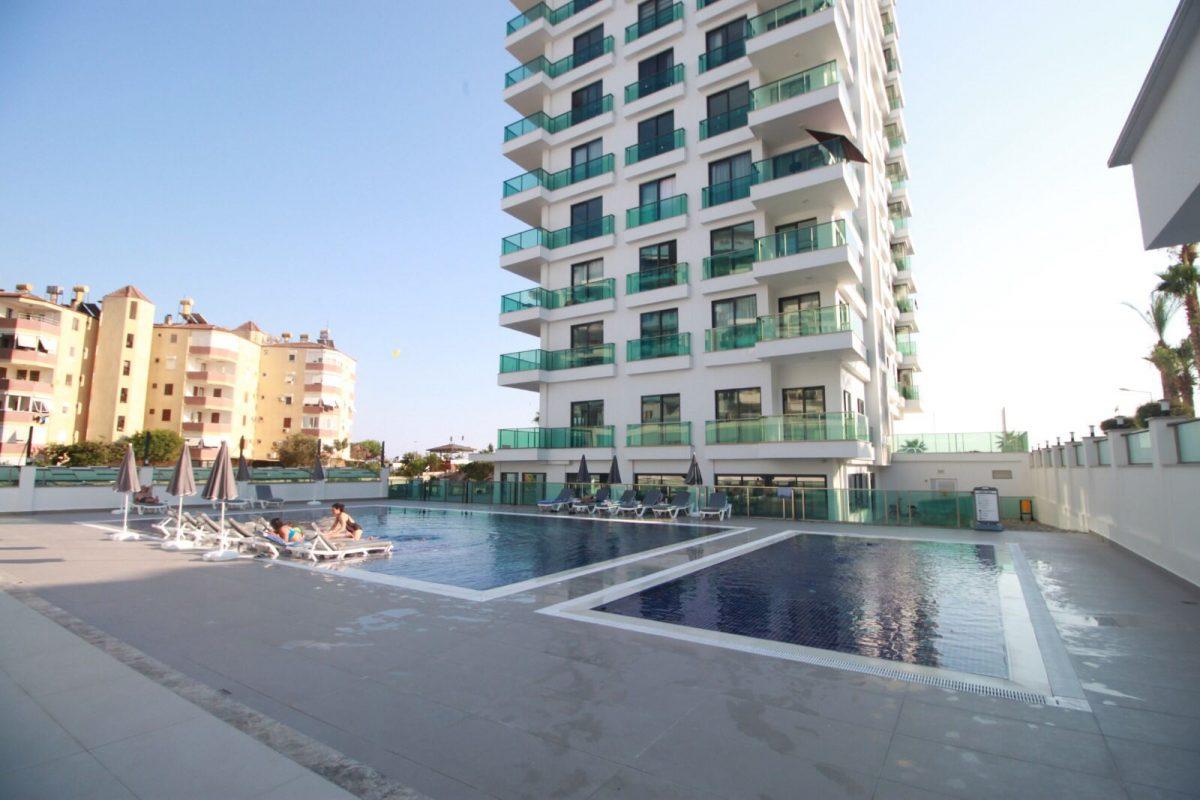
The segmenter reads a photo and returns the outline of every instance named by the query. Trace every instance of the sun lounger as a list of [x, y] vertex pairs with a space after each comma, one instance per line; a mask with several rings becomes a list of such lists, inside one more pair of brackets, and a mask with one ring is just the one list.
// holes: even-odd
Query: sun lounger
[[644, 517], [645, 513], [662, 502], [663, 498], [662, 492], [658, 490], [649, 490], [646, 494], [643, 500], [639, 505], [636, 514], [639, 518]]
[[594, 513], [598, 506], [607, 504], [611, 493], [609, 487], [600, 487], [595, 496], [590, 501], [580, 500], [575, 500], [568, 510], [571, 513]]
[[714, 517], [720, 520], [724, 519], [731, 515], [732, 511], [732, 505], [728, 500], [727, 495], [723, 492], [714, 492], [706, 505], [698, 509], [695, 515], [703, 519]]
[[255, 492], [255, 499], [259, 507], [264, 509], [269, 508], [277, 508], [282, 507], [284, 501], [274, 495], [272, 487], [268, 484], [257, 484], [254, 486]]
[[290, 555], [315, 561], [330, 560], [343, 560], [347, 558], [375, 555], [390, 555], [392, 551], [392, 542], [384, 540], [327, 539], [323, 532], [317, 532], [314, 537], [301, 544], [287, 545], [286, 552]]
[[613, 516], [620, 516], [625, 513], [636, 514], [640, 506], [636, 498], [636, 491], [632, 489], [628, 489], [623, 494], [621, 499], [616, 504], [609, 507], [608, 512]]
[[130, 507], [136, 514], [140, 516], [148, 514], [152, 515], [164, 513], [168, 508], [167, 504], [161, 501], [152, 503], [132, 501]]
[[680, 513], [686, 513], [690, 508], [691, 503], [690, 498], [690, 493], [686, 490], [676, 490], [673, 495], [670, 501], [655, 505], [652, 510], [655, 517], [669, 517], [672, 519], [676, 519]]
[[240, 550], [264, 554], [273, 559], [278, 557], [287, 547], [286, 543], [268, 536], [253, 525], [230, 519], [226, 521], [231, 531], [230, 544]]
[[557, 497], [551, 500], [544, 500], [537, 502], [538, 511], [547, 511], [558, 512], [571, 506], [576, 500], [572, 491], [569, 487], [564, 487], [560, 492]]

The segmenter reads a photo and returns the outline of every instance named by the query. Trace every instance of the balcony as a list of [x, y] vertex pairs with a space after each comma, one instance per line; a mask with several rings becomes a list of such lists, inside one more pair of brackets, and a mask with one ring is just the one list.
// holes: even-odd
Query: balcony
[[606, 154], [595, 159], [551, 173], [539, 168], [504, 181], [502, 209], [525, 222], [532, 224], [540, 220], [542, 210], [549, 204], [610, 185], [614, 181], [615, 158], [612, 154]]
[[842, 366], [865, 381], [870, 377], [866, 367], [866, 352], [864, 342], [864, 325], [862, 317], [846, 304], [777, 315], [762, 316], [758, 320], [757, 342], [754, 352], [755, 359], [766, 361], [777, 358], [793, 358], [799, 356], [832, 355], [842, 360]]
[[903, 410], [907, 413], [920, 413], [922, 410], [918, 386], [901, 384], [899, 387], [899, 392], [904, 401], [903, 406]]
[[53, 395], [53, 382], [49, 380], [33, 380], [10, 378], [0, 378], [0, 394], [14, 393], [49, 396]]
[[749, 197], [753, 179], [753, 175], [745, 175], [740, 177], [702, 188], [702, 208], [709, 208]]
[[690, 355], [690, 333], [684, 332], [651, 337], [645, 337], [627, 341], [627, 361], [631, 362], [646, 360]]
[[212, 384], [226, 386], [236, 386], [236, 374], [230, 373], [207, 370], [190, 370], [185, 372], [186, 379], [192, 383], [203, 384]]
[[59, 330], [59, 323], [49, 318], [26, 314], [24, 315], [19, 314], [13, 317], [0, 317], [0, 332], [9, 333], [24, 333], [43, 336], [57, 337]]
[[548, 261], [551, 250], [564, 250], [555, 257], [567, 258], [613, 245], [615, 219], [611, 214], [599, 219], [551, 231], [536, 227], [502, 239], [501, 267], [531, 280], [538, 280], [540, 267]]
[[897, 123], [890, 123], [884, 127], [884, 134], [888, 143], [889, 151], [888, 157], [893, 158], [901, 151], [906, 141], [906, 136], [901, 126]]
[[838, 139], [797, 149], [755, 163], [752, 168], [751, 187], [748, 193], [754, 207], [771, 215], [786, 214], [801, 205], [834, 213], [851, 210], [857, 205], [859, 194], [858, 178], [852, 163], [846, 159], [842, 140]]
[[699, 128], [699, 140], [705, 140], [747, 126], [748, 122], [748, 116], [751, 106], [747, 105], [701, 120]]
[[[603, 58], [613, 53], [614, 38], [609, 36], [598, 42], [580, 49], [557, 61], [551, 61], [540, 55], [506, 73], [504, 97], [505, 101], [522, 113], [530, 114], [541, 108], [551, 93], [583, 80], [612, 64], [613, 58]], [[594, 65], [588, 69], [579, 69], [589, 64]]]
[[565, 449], [612, 448], [614, 440], [614, 426], [580, 427], [499, 429], [496, 446], [499, 450], [522, 449]]
[[840, 412], [819, 413], [771, 416], [745, 419], [706, 421], [705, 437], [708, 445], [729, 446], [734, 452], [722, 453], [722, 457], [730, 458], [742, 454], [733, 446], [746, 445], [745, 456], [750, 458], [781, 457], [864, 459], [873, 458], [873, 449], [869, 443], [869, 426], [863, 414]]
[[[555, 290], [549, 290], [539, 287], [505, 295], [501, 299], [501, 326], [535, 335], [539, 334], [542, 322], [552, 322], [615, 310], [615, 279], [609, 278]], [[596, 306], [601, 301], [608, 301], [604, 306]]]
[[[634, 237], [627, 236], [628, 239], [659, 235], [664, 232], [686, 226], [687, 202], [686, 193], [641, 205], [627, 210], [626, 219], [626, 228], [631, 229], [653, 225], [653, 229], [641, 231]], [[679, 218], [677, 222], [664, 225], [655, 225], [674, 218]]]
[[754, 267], [755, 251], [752, 247], [740, 250], [704, 257], [702, 276], [704, 280], [726, 277], [751, 271]]
[[532, 171], [540, 165], [545, 151], [552, 146], [565, 143], [595, 132], [613, 121], [613, 96], [609, 94], [597, 101], [572, 109], [553, 117], [539, 111], [505, 126], [503, 152], [510, 159]]
[[236, 363], [238, 359], [238, 353], [234, 350], [209, 346], [191, 345], [187, 348], [189, 357], [214, 361], [228, 362], [232, 362]]
[[853, 114], [850, 110], [850, 102], [839, 80], [838, 62], [829, 61], [818, 66], [759, 87], [752, 91], [748, 123], [767, 148], [779, 147], [794, 140], [801, 129], [817, 130], [850, 136], [854, 134]]
[[681, 128], [669, 133], [627, 147], [625, 151], [625, 165], [629, 166], [643, 162], [668, 152], [680, 150], [685, 146], [685, 130]]
[[684, 81], [685, 69], [681, 62], [670, 69], [663, 70], [648, 77], [629, 84], [625, 87], [625, 105], [622, 110], [623, 116], [630, 117], [647, 110], [682, 97], [685, 90]]
[[705, 330], [705, 352], [714, 352], [748, 348], [754, 347], [758, 340], [758, 329], [757, 322], [750, 322], [718, 327]]
[[538, 349], [501, 355], [499, 385], [536, 391], [541, 384], [615, 376], [615, 347], [612, 343], [553, 351]]
[[184, 434], [189, 434], [193, 436], [215, 436], [230, 435], [232, 432], [232, 426], [228, 423], [224, 423], [185, 421], [180, 425]]
[[759, 72], [762, 79], [767, 80], [796, 73], [808, 64], [832, 61], [848, 62], [848, 28], [845, 14], [833, 0], [790, 0], [748, 20], [746, 51], [750, 61]]
[[625, 32], [625, 40], [626, 44], [636, 41], [656, 31], [664, 28], [683, 17], [683, 2], [677, 2], [668, 8], [642, 19], [626, 27]]
[[626, 295], [632, 295], [677, 286], [685, 286], [688, 282], [688, 263], [679, 263], [672, 265], [653, 268], [626, 274]]
[[551, 8], [544, 3], [539, 2], [509, 20], [506, 27], [505, 47], [518, 61], [526, 62], [543, 52], [552, 39], [597, 18], [612, 7], [612, 0], [572, 0], [556, 8]]
[[910, 369], [914, 371], [919, 371], [920, 367], [918, 359], [918, 350], [917, 341], [909, 334], [901, 333], [896, 336], [897, 349], [901, 356], [901, 366], [906, 369]]
[[796, 279], [798, 273], [803, 273], [810, 277], [831, 280], [841, 283], [861, 283], [861, 247], [852, 223], [839, 219], [756, 238], [754, 256], [754, 273], [757, 280], [770, 284], [785, 284]]
[[56, 353], [43, 352], [36, 349], [17, 347], [0, 348], [0, 363], [9, 363], [19, 365], [28, 365], [42, 367], [55, 367], [57, 360]]
[[691, 446], [691, 423], [686, 421], [631, 424], [626, 425], [626, 442], [629, 447], [681, 446]]
[[184, 397], [184, 405], [193, 408], [210, 408], [222, 410], [233, 408], [233, 398], [224, 396], [219, 397], [200, 395], [189, 395]]
[[732, 62], [746, 55], [746, 39], [735, 39], [723, 45], [701, 54], [698, 61], [698, 73], [702, 74], [728, 63]]

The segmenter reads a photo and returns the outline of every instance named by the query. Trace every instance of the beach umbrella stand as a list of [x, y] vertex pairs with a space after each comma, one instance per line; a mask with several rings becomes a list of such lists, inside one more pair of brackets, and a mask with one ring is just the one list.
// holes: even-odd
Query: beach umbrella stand
[[237, 499], [238, 493], [232, 464], [229, 455], [227, 443], [222, 442], [203, 492], [203, 497], [220, 505], [219, 527], [220, 535], [218, 549], [204, 553], [202, 557], [205, 561], [216, 562], [239, 559], [239, 553], [228, 548], [228, 540], [225, 522], [226, 501]]
[[174, 537], [163, 542], [161, 548], [165, 550], [176, 551], [194, 550], [195, 545], [193, 541], [183, 538], [182, 533], [182, 518], [184, 497], [196, 494], [195, 478], [191, 460], [190, 449], [185, 443], [167, 489], [168, 493], [177, 497], [178, 501], [176, 517], [176, 525]]
[[306, 504], [312, 506], [316, 506], [321, 504], [318, 495], [321, 488], [327, 479], [327, 475], [324, 467], [321, 461], [321, 443], [318, 439], [317, 444], [315, 462], [310, 474], [313, 484], [313, 498]]
[[121, 531], [112, 534], [109, 538], [114, 541], [127, 541], [138, 540], [142, 537], [138, 533], [129, 530], [128, 523], [130, 500], [131, 495], [140, 491], [141, 487], [137, 472], [137, 467], [132, 445], [126, 447], [125, 455], [119, 468], [114, 490], [123, 495], [123, 503], [122, 512], [123, 518]]

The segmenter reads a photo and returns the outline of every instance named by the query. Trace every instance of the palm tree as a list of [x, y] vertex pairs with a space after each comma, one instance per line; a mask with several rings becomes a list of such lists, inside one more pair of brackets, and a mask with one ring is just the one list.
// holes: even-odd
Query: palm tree
[[1142, 311], [1130, 303], [1123, 303], [1134, 311], [1152, 329], [1157, 339], [1146, 359], [1159, 371], [1162, 390], [1162, 397], [1173, 400], [1177, 397], [1178, 387], [1176, 380], [1178, 369], [1175, 352], [1165, 342], [1166, 331], [1172, 318], [1180, 306], [1180, 299], [1165, 291], [1157, 290], [1151, 292], [1148, 310]]
[[1177, 376], [1175, 382], [1179, 395], [1179, 401], [1185, 413], [1190, 416], [1194, 414], [1193, 396], [1196, 380], [1193, 370], [1195, 359], [1192, 345], [1190, 339], [1184, 339], [1178, 347], [1172, 349]]
[[1161, 281], [1157, 289], [1167, 293], [1178, 299], [1184, 306], [1189, 332], [1189, 338], [1193, 352], [1193, 362], [1200, 372], [1200, 298], [1198, 298], [1198, 285], [1200, 285], [1200, 274], [1195, 265], [1198, 246], [1194, 243], [1180, 245], [1178, 253], [1179, 262], [1158, 275]]

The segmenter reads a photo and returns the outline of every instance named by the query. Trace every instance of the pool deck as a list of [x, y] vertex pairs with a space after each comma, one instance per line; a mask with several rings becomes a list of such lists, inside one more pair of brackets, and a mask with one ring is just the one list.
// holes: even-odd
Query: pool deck
[[[436, 798], [1005, 798], [1176, 798], [1200, 796], [1200, 591], [1092, 535], [1026, 531], [997, 534], [734, 519], [752, 531], [480, 603], [253, 560], [214, 564], [138, 542], [116, 543], [74, 521], [104, 516], [94, 514], [0, 517], [0, 634], [0, 757], [0, 797], [265, 797], [298, 780], [288, 797]], [[1033, 705], [737, 651], [538, 613], [540, 609], [793, 529], [1017, 543], [1028, 561], [1091, 711]], [[72, 711], [104, 698], [123, 698], [107, 709], [115, 741], [85, 742]], [[140, 736], [155, 746], [141, 761], [157, 779], [137, 781], [102, 754]], [[31, 747], [10, 729], [14, 703], [23, 707], [22, 731], [58, 728], [73, 742]], [[261, 772], [272, 777], [220, 793], [203, 781]], [[94, 781], [63, 782], [68, 767], [92, 771]], [[103, 794], [96, 781], [108, 774], [120, 784]], [[195, 766], [207, 760], [222, 766], [199, 774]], [[162, 704], [181, 716], [148, 713]]]

